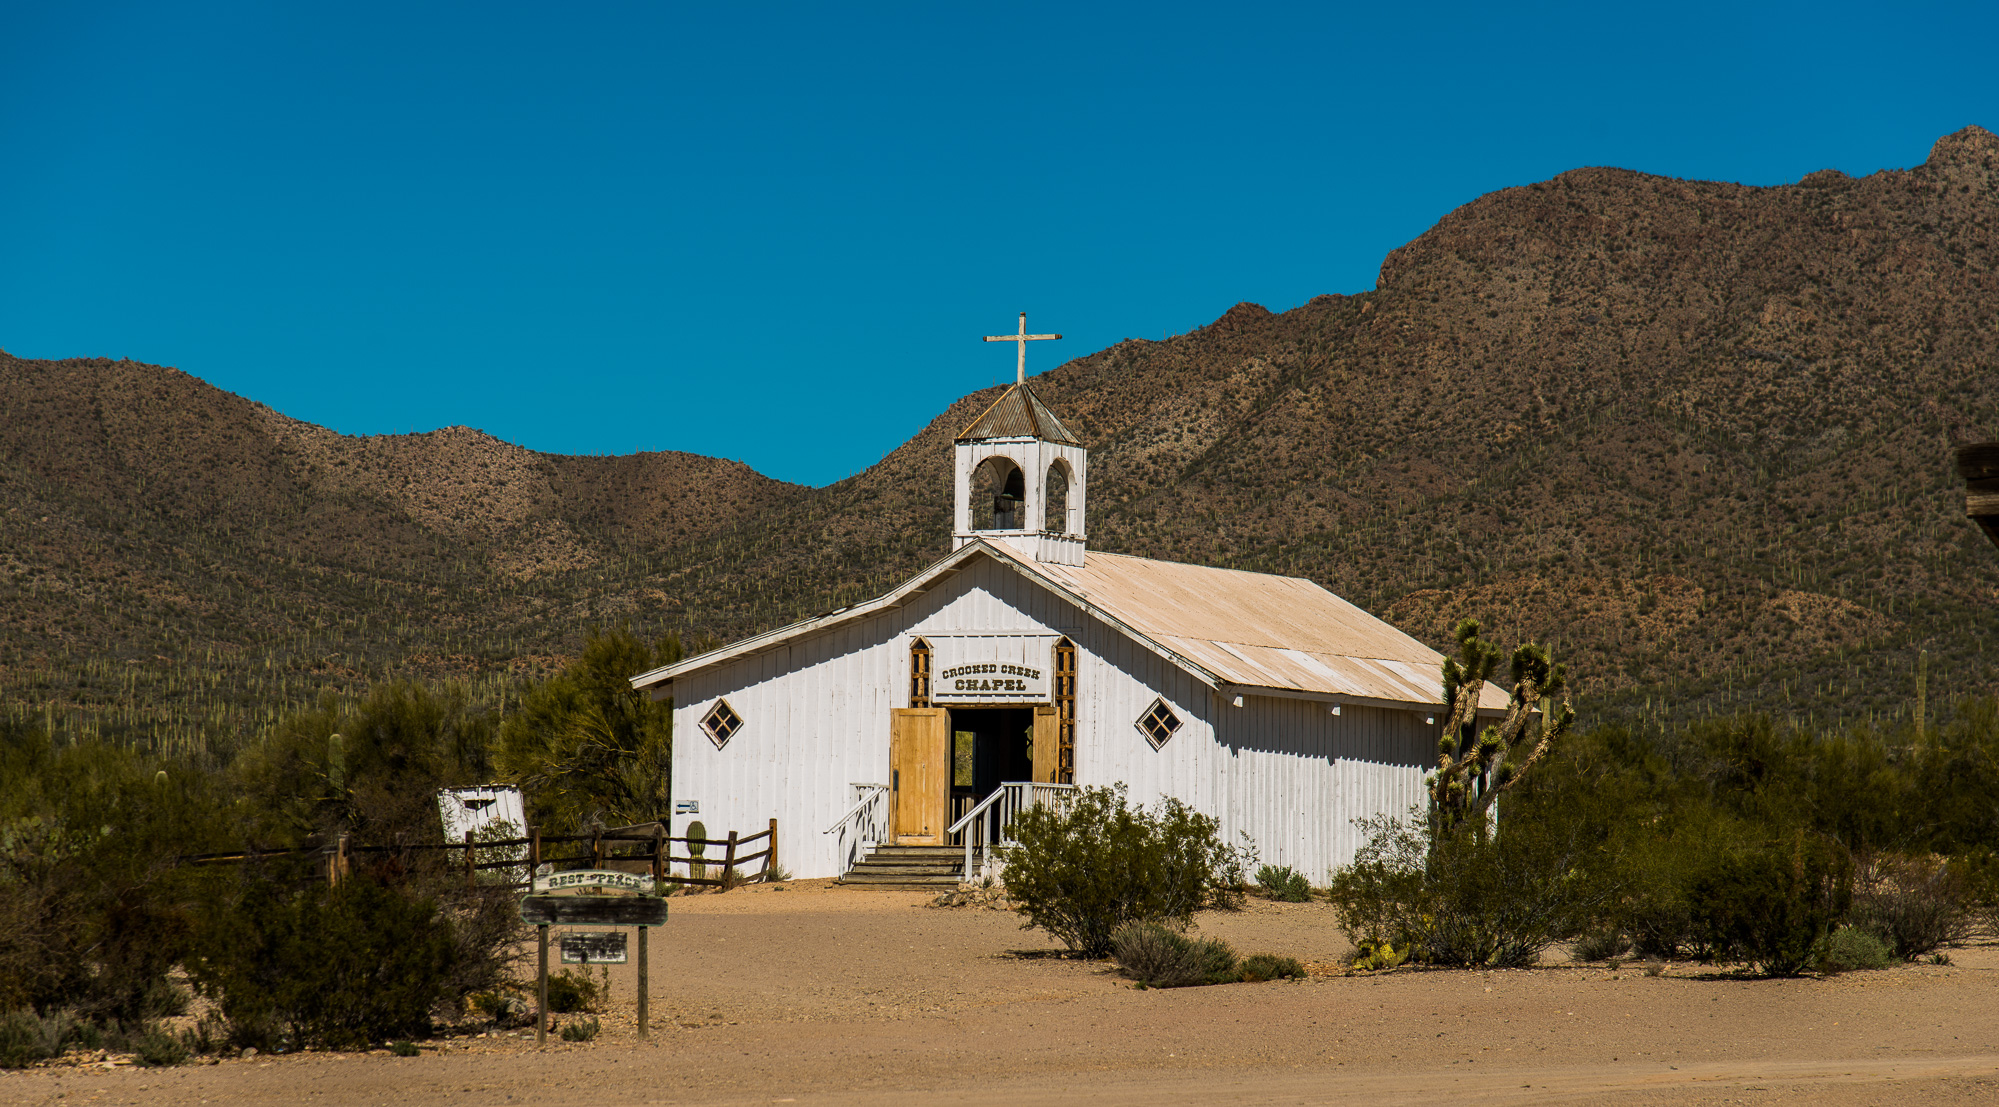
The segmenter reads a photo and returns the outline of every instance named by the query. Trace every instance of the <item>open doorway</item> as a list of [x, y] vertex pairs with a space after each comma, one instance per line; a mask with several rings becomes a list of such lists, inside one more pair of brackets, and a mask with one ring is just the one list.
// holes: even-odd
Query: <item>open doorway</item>
[[953, 708], [949, 710], [951, 737], [951, 822], [955, 822], [1004, 782], [1032, 780], [1034, 717], [1033, 708]]

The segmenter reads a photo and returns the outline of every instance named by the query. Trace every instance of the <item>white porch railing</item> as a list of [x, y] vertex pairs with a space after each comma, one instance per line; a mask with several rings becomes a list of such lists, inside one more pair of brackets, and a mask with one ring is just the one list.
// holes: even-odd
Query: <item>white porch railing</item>
[[1072, 795], [1077, 789], [1076, 785], [1032, 782], [1009, 782], [1002, 785], [946, 830], [949, 835], [962, 835], [965, 851], [964, 879], [970, 882], [992, 874], [988, 870], [997, 862], [997, 847], [1014, 843], [1009, 830], [1015, 818], [1030, 807], [1049, 803], [1065, 810]]
[[889, 787], [882, 784], [854, 783], [853, 787], [856, 799], [852, 806], [822, 833], [839, 834], [838, 847], [841, 874], [847, 872], [866, 856], [869, 848], [887, 840], [889, 835]]

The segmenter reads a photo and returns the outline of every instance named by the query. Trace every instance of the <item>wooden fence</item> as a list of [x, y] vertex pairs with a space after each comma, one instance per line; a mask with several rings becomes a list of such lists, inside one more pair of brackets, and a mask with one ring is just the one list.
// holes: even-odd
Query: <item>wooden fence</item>
[[[487, 881], [487, 886], [530, 887], [533, 875], [546, 864], [558, 871], [574, 868], [628, 867], [643, 865], [655, 881], [727, 889], [738, 884], [765, 879], [777, 865], [778, 823], [773, 817], [766, 830], [745, 837], [732, 830], [726, 839], [670, 837], [663, 822], [644, 823], [581, 835], [545, 835], [536, 830], [521, 838], [476, 840], [473, 832], [466, 832], [464, 843], [376, 846], [353, 844], [345, 833], [324, 846], [297, 850], [252, 850], [186, 855], [177, 859], [184, 864], [239, 863], [267, 858], [323, 856], [326, 879], [333, 884], [349, 873], [354, 856], [432, 851], [461, 851], [467, 887], [477, 887], [480, 871], [522, 870], [522, 878], [507, 882]], [[527, 848], [527, 857], [480, 861], [480, 853]], [[588, 851], [552, 856], [545, 847], [588, 843]], [[694, 855], [693, 846], [723, 848], [720, 859]], [[610, 852], [622, 843], [646, 847], [616, 855]], [[688, 866], [688, 875], [675, 875], [671, 868], [678, 863]], [[672, 856], [675, 844], [683, 847], [689, 856]], [[744, 851], [760, 841], [766, 844], [754, 853]], [[753, 862], [762, 862], [753, 872], [743, 870]]]

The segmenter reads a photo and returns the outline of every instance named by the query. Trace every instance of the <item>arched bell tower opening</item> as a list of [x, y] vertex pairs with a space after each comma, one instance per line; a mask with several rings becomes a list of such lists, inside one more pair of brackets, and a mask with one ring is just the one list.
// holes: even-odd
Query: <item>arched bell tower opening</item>
[[1009, 458], [1002, 456], [990, 456], [978, 464], [973, 473], [971, 493], [972, 529], [976, 531], [1015, 531], [1026, 528], [1026, 479], [1020, 467]]
[[1065, 460], [1058, 458], [1049, 465], [1044, 485], [1044, 507], [1042, 528], [1045, 532], [1064, 535], [1080, 531], [1080, 519], [1071, 520], [1068, 511], [1068, 494], [1071, 478], [1069, 467]]
[[1012, 387], [960, 434], [956, 441], [954, 549], [976, 538], [1007, 545], [1032, 559], [1053, 564], [1082, 565], [1086, 540], [1087, 452], [1079, 440], [1039, 401], [1024, 382]]

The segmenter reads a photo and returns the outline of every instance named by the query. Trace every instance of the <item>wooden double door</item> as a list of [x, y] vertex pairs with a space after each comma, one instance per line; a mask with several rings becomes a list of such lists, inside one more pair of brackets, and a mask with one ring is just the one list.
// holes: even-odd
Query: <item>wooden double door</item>
[[[949, 707], [892, 709], [890, 725], [891, 765], [891, 833], [894, 843], [912, 845], [947, 845], [953, 760], [953, 729]], [[1053, 782], [1059, 763], [1056, 709], [1048, 705], [1033, 705], [1032, 779], [1037, 782]]]

